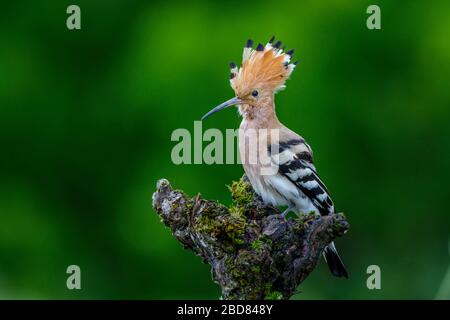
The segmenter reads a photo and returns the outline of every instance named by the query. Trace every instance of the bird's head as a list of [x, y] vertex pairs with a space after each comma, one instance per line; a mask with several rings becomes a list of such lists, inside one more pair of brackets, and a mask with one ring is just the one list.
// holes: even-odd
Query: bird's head
[[234, 105], [239, 105], [239, 110], [241, 114], [246, 114], [248, 109], [258, 108], [266, 105], [273, 100], [274, 94], [285, 87], [285, 83], [296, 66], [297, 62], [291, 64], [291, 59], [294, 50], [284, 51], [284, 48], [280, 48], [281, 41], [274, 42], [274, 36], [265, 46], [260, 44], [253, 50], [253, 40], [248, 40], [243, 52], [243, 57], [240, 69], [234, 62], [230, 64], [231, 71], [230, 76], [230, 83], [235, 93], [235, 97], [221, 104], [210, 111], [202, 117], [202, 120], [221, 110]]

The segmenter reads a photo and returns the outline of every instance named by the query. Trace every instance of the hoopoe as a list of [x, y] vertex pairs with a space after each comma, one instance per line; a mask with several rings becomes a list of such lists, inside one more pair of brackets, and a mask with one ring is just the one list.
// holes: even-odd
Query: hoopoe
[[[313, 162], [313, 154], [311, 148], [302, 137], [280, 123], [275, 112], [274, 94], [285, 87], [285, 83], [298, 63], [290, 63], [294, 50], [285, 51], [280, 41], [274, 42], [273, 36], [266, 45], [259, 44], [253, 49], [253, 40], [248, 40], [243, 52], [242, 66], [238, 68], [235, 63], [231, 63], [230, 83], [235, 93], [235, 97], [219, 105], [203, 116], [202, 120], [219, 111], [231, 106], [237, 105], [240, 114], [243, 118], [240, 128], [240, 132], [245, 137], [250, 130], [263, 131], [266, 136], [257, 135], [257, 144], [263, 145], [261, 149], [270, 162], [278, 168], [274, 174], [262, 174], [262, 166], [261, 162], [251, 163], [248, 160], [249, 151], [245, 139], [239, 139], [239, 149], [245, 172], [256, 193], [262, 198], [264, 202], [276, 206], [288, 206], [282, 214], [284, 217], [290, 210], [298, 215], [312, 212], [316, 214], [325, 215], [335, 213], [335, 208], [327, 189], [318, 175]], [[346, 270], [333, 242], [324, 249], [323, 256], [333, 276], [349, 278]]]

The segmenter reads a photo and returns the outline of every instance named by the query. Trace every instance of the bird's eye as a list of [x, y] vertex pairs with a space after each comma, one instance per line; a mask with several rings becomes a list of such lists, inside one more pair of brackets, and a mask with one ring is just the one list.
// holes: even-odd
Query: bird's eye
[[258, 95], [258, 91], [257, 90], [253, 90], [255, 91], [251, 91], [253, 92], [251, 93], [253, 97], [257, 97]]

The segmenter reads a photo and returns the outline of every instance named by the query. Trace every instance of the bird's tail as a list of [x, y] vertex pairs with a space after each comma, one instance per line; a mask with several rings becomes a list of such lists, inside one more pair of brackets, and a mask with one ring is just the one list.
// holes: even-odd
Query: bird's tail
[[332, 274], [337, 277], [343, 277], [348, 278], [348, 274], [346, 269], [341, 259], [333, 242], [326, 247], [325, 248], [323, 252], [323, 256]]

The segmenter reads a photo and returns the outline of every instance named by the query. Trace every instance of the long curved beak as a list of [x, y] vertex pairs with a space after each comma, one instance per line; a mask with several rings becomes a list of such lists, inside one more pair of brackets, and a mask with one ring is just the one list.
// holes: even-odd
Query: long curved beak
[[213, 114], [228, 107], [233, 106], [239, 104], [241, 104], [243, 101], [237, 97], [235, 97], [221, 104], [214, 108], [204, 115], [201, 119], [202, 121], [204, 120]]

